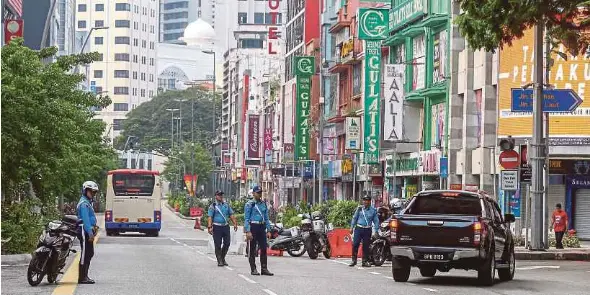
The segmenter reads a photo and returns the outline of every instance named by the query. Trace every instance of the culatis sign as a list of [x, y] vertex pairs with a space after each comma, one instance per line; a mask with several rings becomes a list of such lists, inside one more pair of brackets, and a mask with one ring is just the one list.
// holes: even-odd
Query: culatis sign
[[279, 14], [280, 0], [268, 0], [268, 7], [270, 11], [269, 13], [270, 17], [270, 25], [268, 28], [268, 53], [272, 55], [277, 54], [276, 48], [274, 48], [273, 44], [276, 45], [278, 44], [278, 40], [281, 36], [278, 25]]

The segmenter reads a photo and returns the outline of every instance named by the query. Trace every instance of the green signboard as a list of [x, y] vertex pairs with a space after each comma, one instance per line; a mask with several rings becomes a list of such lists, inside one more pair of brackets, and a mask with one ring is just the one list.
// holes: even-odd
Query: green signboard
[[380, 95], [381, 83], [381, 40], [365, 40], [365, 67], [364, 112], [364, 146], [363, 144], [365, 163], [370, 164], [374, 164], [379, 163], [379, 146], [381, 122], [380, 117], [380, 105], [381, 99]]
[[428, 10], [428, 0], [405, 0], [401, 1], [397, 1], [397, 5], [393, 6], [389, 13], [389, 30], [390, 32], [397, 29], [414, 20], [426, 14]]
[[382, 40], [386, 38], [388, 33], [389, 13], [388, 9], [384, 8], [359, 8], [358, 17], [359, 28], [358, 35], [359, 40]]
[[315, 72], [315, 62], [314, 57], [306, 56], [296, 56], [294, 59], [294, 64], [296, 79], [296, 122], [295, 145], [295, 160], [309, 160], [309, 148], [310, 136], [309, 132], [311, 95], [311, 77]]

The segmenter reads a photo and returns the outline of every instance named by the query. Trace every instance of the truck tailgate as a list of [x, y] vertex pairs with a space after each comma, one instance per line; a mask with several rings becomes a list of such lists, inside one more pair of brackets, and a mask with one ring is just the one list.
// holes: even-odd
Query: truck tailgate
[[398, 220], [398, 229], [399, 245], [439, 246], [442, 247], [473, 247], [473, 239], [474, 235], [473, 224], [477, 221], [477, 217], [473, 216], [423, 215], [403, 215]]

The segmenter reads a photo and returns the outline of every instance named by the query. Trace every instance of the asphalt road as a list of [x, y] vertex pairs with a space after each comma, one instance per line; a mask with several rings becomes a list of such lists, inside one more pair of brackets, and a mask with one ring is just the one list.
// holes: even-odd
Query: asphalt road
[[91, 266], [90, 276], [98, 282], [94, 285], [75, 285], [77, 270], [75, 264], [68, 269], [58, 285], [50, 285], [43, 283], [37, 287], [30, 287], [26, 280], [26, 266], [2, 267], [2, 294], [106, 295], [189, 294], [229, 294], [294, 295], [325, 294], [334, 295], [357, 294], [479, 294], [556, 294], [561, 295], [590, 294], [590, 262], [524, 261], [518, 262], [515, 280], [508, 282], [499, 282], [492, 287], [478, 287], [475, 272], [456, 271], [440, 274], [433, 278], [425, 279], [415, 269], [408, 283], [397, 283], [392, 280], [390, 264], [366, 269], [348, 267], [346, 259], [327, 260], [323, 259], [310, 260], [306, 255], [300, 258], [284, 257], [269, 257], [269, 269], [275, 273], [275, 277], [254, 277], [249, 275], [249, 267], [245, 257], [236, 255], [228, 257], [229, 267], [217, 267], [213, 256], [206, 253], [207, 233], [193, 230], [191, 221], [180, 219], [164, 208], [163, 219], [163, 230], [158, 238], [124, 235], [116, 237], [106, 237], [103, 232], [96, 246], [96, 254]]

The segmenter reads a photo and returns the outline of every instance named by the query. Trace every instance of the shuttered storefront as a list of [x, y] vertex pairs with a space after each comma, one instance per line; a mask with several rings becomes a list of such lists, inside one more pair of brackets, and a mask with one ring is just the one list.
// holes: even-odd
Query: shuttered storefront
[[547, 229], [550, 229], [551, 222], [551, 218], [552, 214], [555, 209], [556, 204], [560, 203], [565, 210], [565, 200], [566, 188], [565, 184], [555, 184], [551, 183], [548, 188], [548, 192], [547, 201], [548, 203], [546, 207], [547, 209], [546, 223]]
[[590, 240], [590, 189], [579, 189], [575, 191], [574, 212], [574, 227], [576, 231], [579, 238], [586, 240]]

